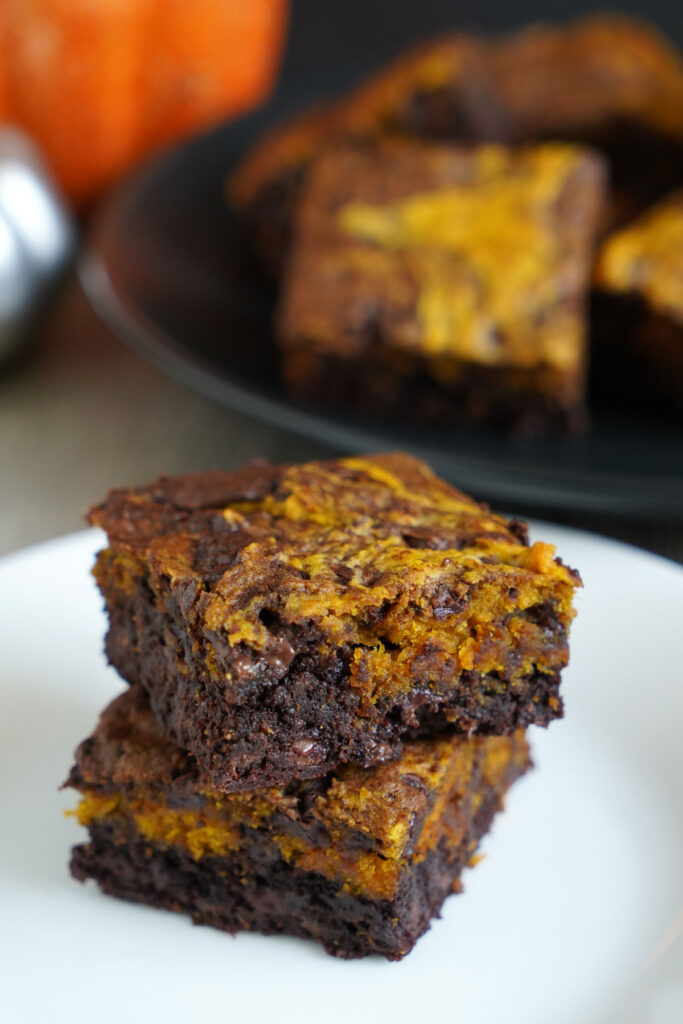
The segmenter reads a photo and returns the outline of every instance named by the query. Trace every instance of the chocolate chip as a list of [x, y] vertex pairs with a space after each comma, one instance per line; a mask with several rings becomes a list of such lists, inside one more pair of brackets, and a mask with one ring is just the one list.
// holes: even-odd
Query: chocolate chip
[[194, 570], [202, 579], [206, 585], [210, 586], [217, 582], [228, 569], [233, 565], [238, 554], [252, 539], [251, 535], [242, 529], [232, 533], [223, 533], [217, 534], [213, 532], [202, 533], [194, 545], [192, 566]]
[[528, 527], [525, 521], [515, 519], [510, 519], [507, 525], [509, 530], [521, 544], [528, 546]]
[[404, 542], [408, 547], [415, 549], [421, 549], [442, 550], [455, 548], [461, 545], [452, 537], [445, 535], [427, 527], [422, 527], [416, 526], [406, 530], [402, 531], [401, 535]]
[[561, 625], [557, 617], [556, 611], [551, 602], [547, 601], [530, 607], [524, 613], [524, 617], [529, 621], [537, 625], [544, 630], [547, 634], [551, 634], [562, 629]]
[[385, 574], [370, 567], [362, 571], [361, 582], [364, 587], [371, 588], [378, 584]]
[[173, 593], [184, 616], [188, 615], [198, 595], [199, 586], [196, 580], [189, 578], [177, 582], [173, 589]]
[[431, 598], [431, 604], [434, 617], [438, 620], [442, 620], [463, 611], [469, 600], [468, 590], [465, 586], [456, 584], [452, 589], [445, 584], [439, 584]]
[[353, 577], [354, 571], [351, 567], [341, 564], [339, 564], [332, 567], [334, 573], [343, 583], [349, 583]]
[[269, 667], [276, 678], [281, 678], [286, 672], [294, 657], [295, 653], [294, 649], [285, 636], [275, 638], [274, 646], [260, 659]]
[[384, 619], [389, 611], [391, 604], [388, 600], [384, 600], [380, 606], [370, 607], [366, 609], [362, 619], [365, 626], [372, 627], [376, 625]]

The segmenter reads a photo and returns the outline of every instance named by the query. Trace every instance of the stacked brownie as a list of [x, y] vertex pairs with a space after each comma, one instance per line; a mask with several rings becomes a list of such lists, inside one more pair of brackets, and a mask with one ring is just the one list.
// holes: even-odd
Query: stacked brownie
[[396, 960], [407, 953], [453, 890], [510, 786], [530, 765], [524, 727], [561, 717], [560, 675], [568, 657], [567, 638], [578, 575], [555, 558], [549, 544], [528, 545], [524, 524], [499, 517], [433, 475], [425, 465], [406, 455], [379, 455], [281, 467], [259, 462], [236, 472], [161, 479], [146, 487], [115, 490], [89, 516], [108, 534], [109, 546], [98, 555], [95, 573], [109, 614], [106, 654], [131, 688], [106, 709], [93, 735], [80, 746], [68, 783], [82, 793], [78, 818], [90, 831], [90, 842], [74, 849], [71, 869], [78, 879], [94, 878], [105, 893], [187, 913], [198, 923], [315, 938], [331, 953], [348, 957], [379, 953]]

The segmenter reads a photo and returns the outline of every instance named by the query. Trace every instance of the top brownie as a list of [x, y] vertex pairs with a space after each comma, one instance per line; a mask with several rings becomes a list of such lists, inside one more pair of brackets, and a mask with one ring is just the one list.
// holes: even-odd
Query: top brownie
[[155, 713], [170, 737], [194, 755], [214, 787], [225, 792], [280, 784], [287, 779], [319, 777], [344, 761], [367, 766], [399, 757], [405, 737], [450, 728], [459, 732], [505, 734], [530, 723], [545, 724], [563, 712], [558, 692], [560, 673], [568, 658], [567, 636], [578, 575], [559, 561], [548, 544], [528, 546], [524, 525], [499, 517], [432, 474], [426, 466], [407, 455], [389, 454], [280, 467], [259, 463], [235, 472], [160, 479], [147, 487], [114, 490], [89, 516], [109, 533], [109, 547], [99, 554], [95, 570], [111, 621], [106, 643], [109, 660], [129, 682], [144, 685]]

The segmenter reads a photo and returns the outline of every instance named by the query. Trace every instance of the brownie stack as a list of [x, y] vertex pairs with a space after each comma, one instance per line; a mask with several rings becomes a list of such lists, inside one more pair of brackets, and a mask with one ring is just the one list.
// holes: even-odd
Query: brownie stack
[[409, 456], [393, 454], [280, 467], [258, 462], [239, 471], [160, 479], [147, 487], [114, 490], [89, 515], [108, 535], [110, 545], [98, 555], [95, 572], [109, 615], [106, 655], [130, 687], [106, 709], [93, 735], [79, 747], [68, 783], [82, 793], [78, 819], [89, 828], [90, 841], [73, 849], [72, 873], [81, 880], [92, 878], [111, 895], [189, 913], [197, 923], [314, 938], [334, 955], [351, 957], [377, 953], [397, 960], [409, 951], [453, 890], [513, 781], [530, 765], [524, 727], [562, 716], [559, 677], [568, 657], [567, 637], [578, 574], [564, 566], [545, 543], [528, 544], [524, 525], [492, 514]]

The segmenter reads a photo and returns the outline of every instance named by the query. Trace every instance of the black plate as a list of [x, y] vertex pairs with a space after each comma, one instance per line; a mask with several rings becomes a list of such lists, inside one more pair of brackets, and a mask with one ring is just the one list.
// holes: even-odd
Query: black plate
[[115, 194], [98, 216], [81, 264], [81, 278], [90, 299], [104, 320], [132, 347], [176, 379], [218, 401], [273, 424], [346, 450], [409, 449], [429, 461], [437, 470], [466, 489], [509, 505], [665, 516], [683, 520], [683, 425], [597, 408], [590, 431], [580, 439], [548, 438], [532, 441], [358, 418], [296, 407], [284, 394], [279, 383], [277, 354], [270, 329], [273, 296], [249, 258], [238, 227], [223, 201], [223, 181], [251, 139], [302, 101], [289, 92], [264, 109], [176, 149], [144, 169]]

